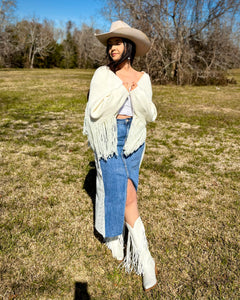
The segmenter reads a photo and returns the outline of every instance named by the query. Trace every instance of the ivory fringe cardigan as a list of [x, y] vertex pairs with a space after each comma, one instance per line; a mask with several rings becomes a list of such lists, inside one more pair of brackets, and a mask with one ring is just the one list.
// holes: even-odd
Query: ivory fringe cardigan
[[133, 118], [123, 150], [125, 157], [136, 151], [145, 141], [146, 137], [146, 123], [154, 121], [157, 115], [156, 108], [152, 101], [152, 90], [149, 75], [145, 72], [137, 83], [137, 87], [131, 91], [127, 91], [119, 77], [106, 66], [102, 66], [96, 70], [91, 81], [90, 88], [89, 97], [85, 112], [84, 125], [83, 133], [87, 135], [89, 144], [94, 152], [97, 173], [96, 186], [95, 227], [97, 231], [105, 238], [105, 219], [104, 202], [105, 198], [104, 187], [100, 163], [100, 159], [106, 160], [114, 155], [118, 155], [117, 148], [117, 122], [116, 118], [120, 109], [129, 95], [132, 101], [133, 113]]

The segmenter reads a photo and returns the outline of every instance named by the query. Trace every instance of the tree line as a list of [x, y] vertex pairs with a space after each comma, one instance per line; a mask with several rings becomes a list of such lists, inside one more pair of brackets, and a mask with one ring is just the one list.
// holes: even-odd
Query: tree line
[[[132, 26], [138, 28], [147, 34], [151, 41], [151, 48], [147, 56], [135, 60], [135, 67], [147, 71], [155, 82], [164, 84], [171, 82], [178, 84], [227, 84], [226, 69], [240, 67], [240, 29], [239, 16], [240, 0], [105, 0], [106, 5], [103, 11], [106, 18], [111, 21], [121, 19]], [[54, 67], [61, 68], [95, 68], [105, 63], [106, 56], [104, 48], [93, 35], [101, 31], [83, 23], [79, 29], [71, 20], [67, 22], [64, 29], [57, 29], [51, 20], [40, 21], [36, 18], [14, 21], [14, 12], [16, 5], [16, 0], [0, 0], [0, 67], [15, 68], [50, 68]]]
[[105, 55], [104, 47], [97, 41], [94, 35], [94, 29], [84, 24], [79, 29], [70, 21], [67, 22], [65, 29], [56, 29], [52, 21], [45, 20], [41, 23], [35, 19], [27, 20], [23, 19], [15, 24], [10, 24], [6, 26], [1, 34], [0, 47], [0, 67], [13, 68], [95, 68], [104, 63]]
[[90, 26], [82, 24], [80, 29], [71, 21], [66, 22], [65, 28], [56, 28], [54, 22], [50, 20], [45, 20], [41, 22], [36, 18], [26, 19], [19, 21], [14, 21], [14, 11], [16, 7], [16, 0], [0, 0], [0, 67], [15, 68], [50, 68], [54, 67], [65, 68], [94, 68], [104, 63], [105, 56], [105, 52], [104, 48], [95, 37], [94, 33], [99, 31]]

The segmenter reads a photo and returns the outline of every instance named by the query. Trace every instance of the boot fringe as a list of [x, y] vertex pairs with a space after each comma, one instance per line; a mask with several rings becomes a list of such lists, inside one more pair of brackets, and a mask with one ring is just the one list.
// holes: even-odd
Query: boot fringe
[[141, 254], [145, 251], [143, 250], [148, 250], [148, 243], [146, 238], [145, 233], [144, 227], [142, 227], [142, 233], [141, 233], [144, 238], [144, 241], [141, 249], [138, 249], [134, 242], [134, 240], [129, 230], [128, 234], [127, 249], [125, 258], [123, 262], [123, 266], [125, 269], [127, 273], [129, 273], [134, 270], [137, 275], [143, 275], [143, 265], [141, 262], [144, 258], [141, 257]]
[[109, 237], [105, 238], [105, 243], [109, 250], [110, 248], [111, 252], [113, 250], [112, 245], [112, 243], [111, 242], [118, 239], [121, 245], [124, 246], [123, 235], [122, 233], [121, 235], [109, 238], [107, 238]]

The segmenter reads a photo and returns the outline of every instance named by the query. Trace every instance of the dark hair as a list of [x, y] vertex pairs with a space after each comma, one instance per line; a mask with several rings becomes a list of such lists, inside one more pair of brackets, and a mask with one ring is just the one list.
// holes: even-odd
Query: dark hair
[[109, 63], [108, 65], [110, 69], [114, 72], [116, 72], [119, 68], [119, 67], [122, 63], [130, 58], [130, 64], [132, 65], [133, 63], [136, 51], [136, 45], [130, 40], [125, 38], [121, 38], [123, 42], [124, 46], [124, 52], [123, 52], [121, 57], [118, 61], [114, 61], [109, 54], [110, 44], [107, 44], [106, 52]]

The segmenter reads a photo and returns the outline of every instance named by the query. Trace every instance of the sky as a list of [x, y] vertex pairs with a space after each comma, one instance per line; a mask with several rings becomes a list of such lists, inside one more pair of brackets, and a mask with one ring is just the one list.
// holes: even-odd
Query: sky
[[58, 27], [64, 27], [67, 21], [71, 20], [78, 26], [84, 23], [91, 25], [95, 28], [101, 29], [103, 31], [108, 31], [110, 24], [100, 13], [101, 8], [103, 8], [104, 4], [104, 0], [40, 0], [17, 0], [17, 7], [16, 14], [19, 19], [26, 18], [37, 17], [40, 21], [45, 18], [51, 20], [53, 20]]

